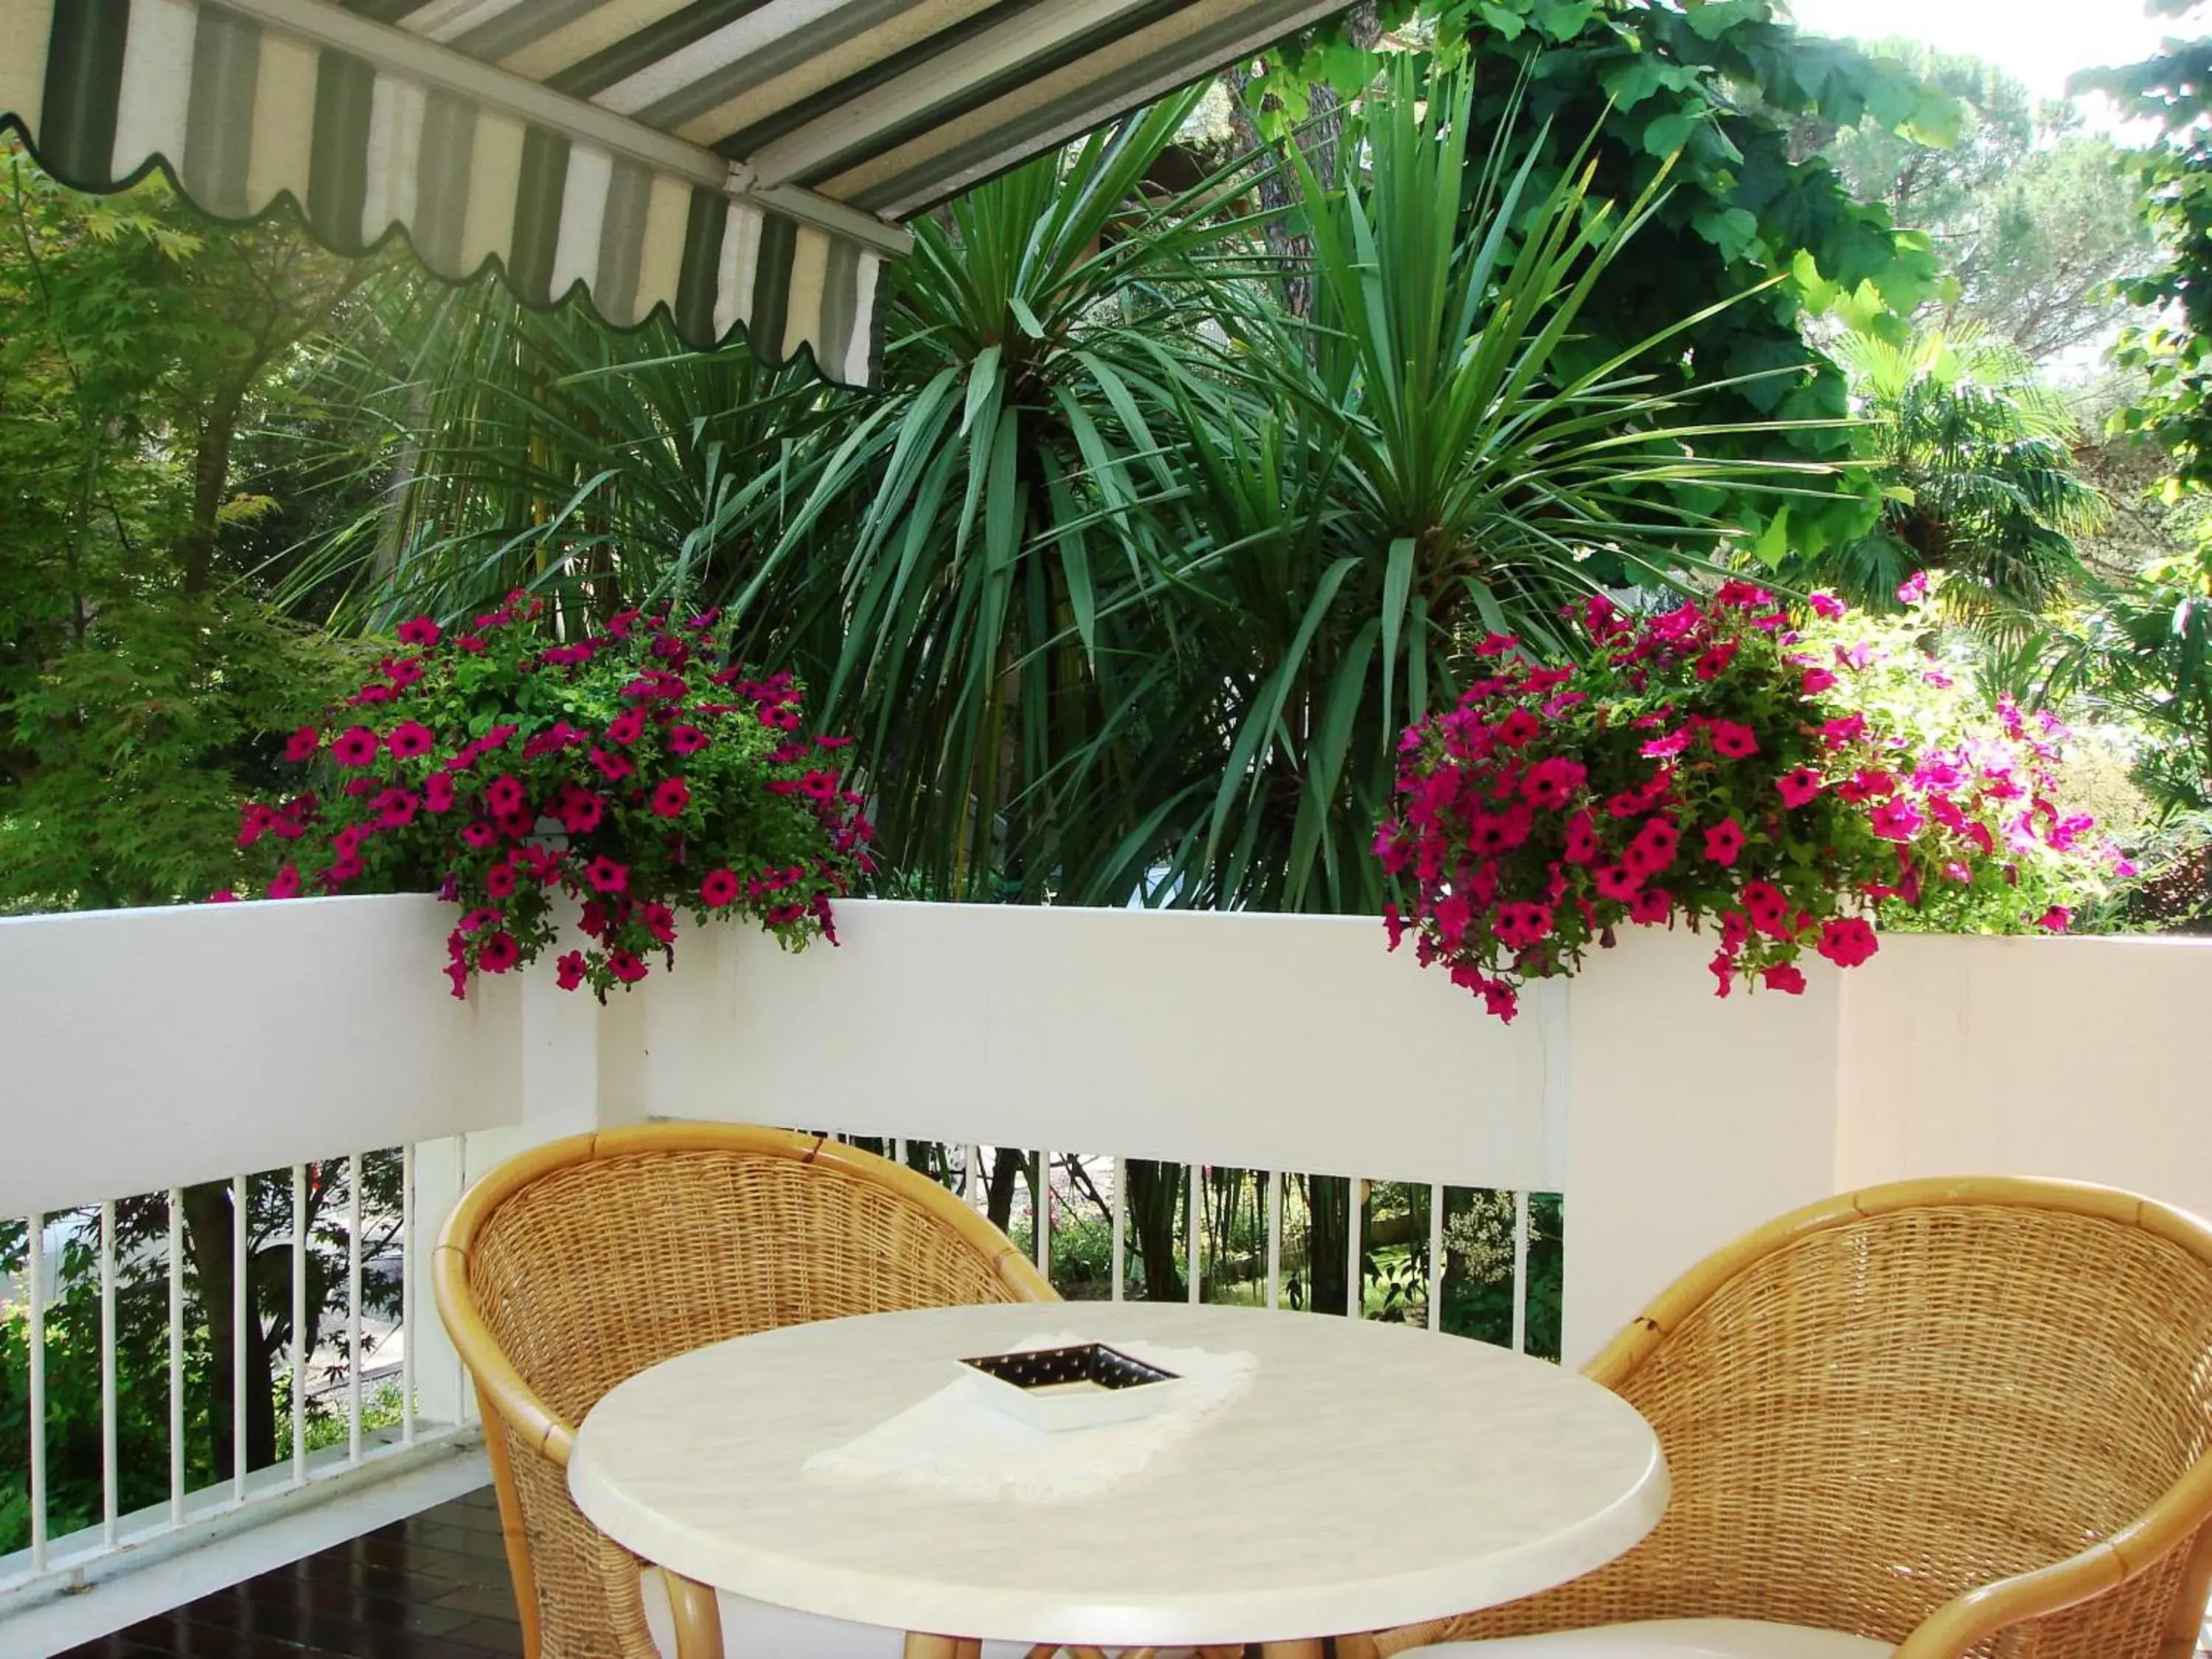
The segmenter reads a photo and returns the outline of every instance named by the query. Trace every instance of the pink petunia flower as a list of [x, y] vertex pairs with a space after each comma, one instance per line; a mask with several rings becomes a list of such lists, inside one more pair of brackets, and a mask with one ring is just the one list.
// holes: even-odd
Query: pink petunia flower
[[626, 747], [637, 742], [645, 731], [646, 718], [642, 710], [632, 708], [617, 716], [609, 723], [605, 734], [608, 744]]
[[668, 746], [672, 753], [680, 756], [687, 756], [708, 746], [711, 738], [698, 727], [687, 724], [679, 724], [670, 728], [667, 736]]
[[518, 872], [514, 865], [507, 862], [501, 862], [491, 866], [484, 875], [484, 890], [489, 896], [496, 898], [506, 898], [513, 896], [519, 884]]
[[503, 931], [494, 931], [486, 934], [477, 945], [475, 962], [479, 969], [494, 974], [503, 974], [513, 969], [520, 960], [520, 951], [518, 944], [511, 935]]
[[626, 951], [616, 951], [610, 953], [608, 965], [617, 979], [624, 983], [635, 983], [647, 976], [647, 969], [642, 960], [635, 954]]
[[1817, 591], [1809, 595], [1810, 606], [1816, 615], [1828, 620], [1838, 619], [1846, 614], [1847, 607], [1832, 594]]
[[1768, 988], [1791, 995], [1802, 995], [1807, 989], [1808, 982], [1802, 972], [1792, 964], [1772, 964], [1762, 970], [1762, 981]]
[[1898, 797], [1885, 801], [1875, 807], [1869, 818], [1877, 836], [1901, 843], [1910, 842], [1923, 826], [1925, 820], [1917, 807], [1908, 799]]
[[1820, 956], [1843, 968], [1856, 967], [1871, 957], [1878, 951], [1878, 942], [1871, 925], [1861, 917], [1832, 920], [1823, 926], [1818, 948]]
[[442, 814], [452, 810], [456, 802], [456, 790], [451, 775], [444, 771], [432, 773], [424, 783], [422, 798], [424, 809], [434, 814]]
[[650, 799], [651, 811], [657, 816], [666, 817], [679, 817], [690, 805], [690, 794], [685, 781], [678, 776], [663, 779], [655, 787]]
[[1837, 683], [1836, 676], [1827, 669], [1817, 666], [1805, 669], [1801, 682], [1801, 693], [1807, 697], [1817, 696], [1833, 688]]
[[428, 753], [434, 746], [434, 736], [428, 728], [417, 721], [407, 720], [394, 727], [386, 738], [386, 747], [394, 759], [406, 760]]
[[1663, 889], [1654, 888], [1638, 892], [1629, 900], [1629, 911], [1631, 921], [1644, 927], [1663, 924], [1672, 914], [1673, 896]]
[[572, 992], [583, 983], [586, 975], [585, 958], [580, 951], [571, 951], [556, 959], [556, 982], [560, 989]]
[[400, 623], [396, 630], [396, 637], [404, 644], [425, 647], [435, 647], [441, 635], [441, 627], [429, 617], [426, 615], [414, 617]]
[[1745, 834], [1740, 823], [1731, 817], [1704, 831], [1704, 857], [1706, 860], [1724, 866], [1732, 866], [1741, 852], [1746, 842]]
[[586, 867], [585, 872], [586, 880], [594, 891], [605, 894], [618, 894], [627, 890], [629, 872], [627, 867], [603, 854], [594, 858]]
[[1564, 855], [1568, 862], [1584, 866], [1594, 861], [1601, 851], [1594, 819], [1588, 811], [1576, 813], [1568, 822]]
[[496, 776], [483, 792], [486, 808], [495, 816], [508, 817], [522, 811], [527, 798], [523, 785], [510, 773]]
[[287, 864], [282, 867], [271, 879], [267, 889], [267, 896], [272, 899], [287, 899], [296, 896], [301, 889], [301, 873], [295, 865]]
[[289, 737], [284, 752], [284, 760], [295, 763], [302, 763], [313, 758], [320, 746], [320, 733], [313, 726], [304, 726], [296, 729]]
[[1739, 648], [1736, 641], [1725, 641], [1711, 647], [1697, 659], [1693, 668], [1696, 677], [1701, 681], [1709, 682], [1716, 679], [1728, 669]]
[[411, 792], [403, 788], [395, 787], [384, 790], [372, 804], [380, 826], [390, 829], [404, 828], [414, 821], [419, 804], [417, 797]]
[[1641, 877], [1623, 866], [1607, 866], [1597, 868], [1593, 873], [1593, 882], [1602, 897], [1624, 902], [1632, 901], [1643, 883]]
[[618, 781], [632, 775], [636, 769], [627, 757], [611, 754], [595, 746], [589, 750], [589, 759], [608, 781]]
[[1799, 767], [1778, 778], [1776, 786], [1786, 808], [1795, 809], [1808, 805], [1822, 793], [1824, 786], [1819, 774], [1808, 767]]
[[462, 840], [471, 848], [481, 850], [489, 848], [497, 844], [499, 838], [498, 831], [492, 824], [479, 820], [465, 826], [461, 832]]
[[362, 768], [372, 764], [380, 754], [381, 747], [374, 732], [366, 726], [356, 725], [341, 733], [331, 744], [331, 756], [340, 765], [350, 768]]
[[1734, 961], [1725, 951], [1717, 951], [1707, 966], [1717, 980], [1716, 997], [1724, 999], [1729, 996], [1732, 989], [1736, 969]]
[[2053, 933], [2063, 933], [2070, 927], [2074, 912], [2067, 907], [2053, 904], [2035, 921], [2037, 927]]
[[1729, 758], [1746, 758], [1759, 753], [1759, 746], [1755, 733], [1748, 727], [1735, 722], [1715, 719], [1708, 728], [1709, 738], [1715, 753]]
[[700, 890], [702, 902], [709, 908], [720, 908], [734, 902], [742, 890], [739, 880], [733, 872], [725, 867], [710, 871], [702, 880]]

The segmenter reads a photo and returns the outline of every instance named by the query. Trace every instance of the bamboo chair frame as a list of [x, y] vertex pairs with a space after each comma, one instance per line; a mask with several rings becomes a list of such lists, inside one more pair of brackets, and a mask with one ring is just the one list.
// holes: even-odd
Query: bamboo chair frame
[[[487, 1241], [504, 1206], [550, 1181], [581, 1176], [596, 1166], [700, 1156], [732, 1164], [784, 1163], [836, 1175], [884, 1195], [902, 1210], [948, 1235], [973, 1258], [976, 1285], [1004, 1302], [1058, 1301], [1048, 1282], [1003, 1233], [948, 1190], [904, 1166], [823, 1137], [750, 1126], [666, 1121], [601, 1131], [557, 1140], [526, 1152], [492, 1170], [462, 1196], [441, 1232], [430, 1267], [434, 1298], [448, 1334], [476, 1384], [527, 1659], [542, 1659], [549, 1646], [527, 1513], [515, 1467], [518, 1455], [542, 1458], [562, 1474], [561, 1503], [576, 1431], [526, 1378], [484, 1316], [477, 1277]], [[713, 1592], [665, 1572], [682, 1653], [707, 1659], [722, 1651], [721, 1632]], [[635, 1573], [644, 1566], [576, 1516], [574, 1522], [598, 1546], [598, 1565], [605, 1574]], [[612, 1620], [625, 1658], [653, 1659], [640, 1616], [625, 1612]], [[550, 1644], [557, 1659], [568, 1659], [574, 1650], [556, 1634]], [[575, 1659], [617, 1659], [595, 1652]], [[639, 1356], [646, 1363], [672, 1355]]]
[[[1966, 1588], [1931, 1608], [1895, 1647], [1894, 1659], [1963, 1659], [1970, 1654], [2025, 1659], [2094, 1654], [2108, 1659], [2191, 1659], [2212, 1583], [2212, 1449], [2202, 1449], [2137, 1516], [2075, 1553]], [[2177, 1269], [2176, 1249], [2203, 1282], [2197, 1307], [2154, 1310], [2152, 1318], [2176, 1322], [2193, 1313], [2200, 1333], [2212, 1318], [2212, 1228], [2192, 1215], [2118, 1189], [2048, 1180], [1983, 1177], [1918, 1180], [1884, 1185], [1820, 1201], [1761, 1226], [1690, 1270], [1649, 1305], [1583, 1369], [1589, 1377], [1633, 1399], [1643, 1368], [1679, 1340], [1695, 1340], [1702, 1315], [1742, 1276], [1829, 1233], [1917, 1212], [1988, 1213], [1992, 1208], [2085, 1219], [2131, 1231], [2130, 1245]], [[1437, 1642], [1607, 1624], [1643, 1617], [1701, 1617], [1690, 1607], [1640, 1613], [1622, 1604], [1635, 1552], [1578, 1580], [1516, 1604], [1340, 1642], [1340, 1653], [1392, 1655]], [[2192, 1378], [2196, 1399], [2173, 1402], [2177, 1421], [2191, 1412], [2199, 1420], [2189, 1441], [2202, 1449], [2212, 1439], [2212, 1346], [2208, 1346]], [[2009, 1263], [2028, 1292], [2035, 1286], [2025, 1264]], [[2043, 1622], [2063, 1613], [2069, 1625], [2062, 1635]], [[1960, 1498], [1947, 1491], [1929, 1496], [1955, 1509]], [[1866, 1562], [1867, 1571], [1904, 1571], [1901, 1566]], [[2036, 1264], [2046, 1273], [2065, 1269], [2061, 1259]], [[2162, 1597], [2154, 1571], [2173, 1580]], [[1698, 1431], [1684, 1424], [1684, 1441]]]

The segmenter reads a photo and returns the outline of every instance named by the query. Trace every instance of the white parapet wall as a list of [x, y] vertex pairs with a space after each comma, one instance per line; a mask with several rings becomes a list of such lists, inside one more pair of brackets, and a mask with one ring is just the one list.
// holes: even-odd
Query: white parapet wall
[[426, 896], [211, 905], [0, 919], [0, 1215], [18, 1216], [517, 1121], [521, 1111], [519, 999], [498, 990], [456, 1001], [440, 974], [453, 912]]
[[549, 967], [451, 1000], [440, 970], [448, 908], [398, 896], [0, 921], [0, 1214], [16, 1215], [374, 1146], [496, 1128], [504, 1145], [651, 1115], [754, 1119], [877, 1134], [1567, 1194], [1566, 1357], [1583, 1358], [1681, 1268], [1756, 1222], [1836, 1189], [1915, 1175], [2018, 1172], [2107, 1182], [2212, 1213], [2212, 1164], [2201, 1146], [2212, 1085], [2200, 1038], [2212, 997], [2212, 941], [1991, 939], [1887, 935], [1875, 960], [1849, 975], [1809, 962], [1808, 996], [1713, 997], [1707, 939], [1633, 933], [1573, 981], [1540, 987], [1509, 1028], [1358, 919], [851, 902], [840, 908], [843, 947], [793, 954], [736, 925], [686, 932], [675, 969], [605, 1007], [550, 986]]

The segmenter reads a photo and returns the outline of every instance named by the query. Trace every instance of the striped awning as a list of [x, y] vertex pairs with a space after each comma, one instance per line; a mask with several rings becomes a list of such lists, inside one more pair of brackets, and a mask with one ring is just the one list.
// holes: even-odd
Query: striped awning
[[556, 304], [580, 289], [609, 325], [635, 327], [665, 307], [686, 343], [704, 349], [739, 335], [770, 362], [806, 354], [826, 378], [871, 384], [880, 356], [886, 264], [910, 245], [900, 222], [960, 191], [1342, 8], [1346, 0], [0, 0], [0, 118], [18, 127], [43, 165], [71, 186], [112, 191], [161, 166], [199, 209], [223, 221], [250, 221], [289, 198], [319, 240], [343, 253], [366, 251], [400, 230], [431, 271], [459, 281], [495, 263], [526, 302]]

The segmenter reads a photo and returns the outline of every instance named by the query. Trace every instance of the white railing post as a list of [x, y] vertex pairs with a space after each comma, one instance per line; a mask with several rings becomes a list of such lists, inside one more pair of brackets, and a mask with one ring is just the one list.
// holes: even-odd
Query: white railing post
[[1127, 1210], [1125, 1182], [1126, 1160], [1117, 1153], [1111, 1159], [1112, 1198], [1111, 1202], [1111, 1299], [1117, 1303], [1126, 1300]]
[[28, 1342], [30, 1551], [32, 1571], [43, 1571], [46, 1565], [47, 1538], [46, 1396], [45, 1322], [46, 1301], [43, 1212], [33, 1212], [27, 1219], [26, 1271], [28, 1296]]
[[1513, 1273], [1511, 1346], [1516, 1352], [1526, 1352], [1528, 1297], [1528, 1262], [1531, 1218], [1531, 1194], [1523, 1189], [1512, 1192], [1513, 1214]]
[[1285, 1185], [1280, 1170], [1269, 1170], [1267, 1178], [1267, 1211], [1268, 1214], [1267, 1305], [1271, 1310], [1279, 1309], [1280, 1304], [1281, 1274], [1282, 1212]]
[[116, 1212], [112, 1199], [100, 1204], [99, 1258], [100, 1310], [100, 1357], [102, 1510], [101, 1534], [103, 1547], [113, 1548], [117, 1543], [118, 1511], [118, 1425], [116, 1334]]
[[1444, 1218], [1445, 1188], [1441, 1183], [1432, 1183], [1430, 1188], [1429, 1237], [1429, 1280], [1427, 1296], [1427, 1328], [1432, 1332], [1442, 1332], [1445, 1264], [1444, 1244]]

